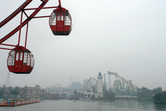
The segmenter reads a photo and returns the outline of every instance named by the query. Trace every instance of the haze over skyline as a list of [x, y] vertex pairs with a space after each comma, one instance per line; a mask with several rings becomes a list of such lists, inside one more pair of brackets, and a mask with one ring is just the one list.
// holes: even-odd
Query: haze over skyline
[[[70, 35], [66, 37], [58, 36], [54, 36], [51, 31], [48, 22], [48, 18], [30, 20], [29, 28], [27, 48], [31, 51], [34, 56], [35, 62], [34, 68], [31, 74], [27, 75], [21, 75], [11, 74], [11, 86], [33, 86], [37, 84], [41, 85], [43, 87], [52, 86], [56, 84], [61, 84], [65, 86], [69, 85], [71, 83], [71, 79], [74, 81], [81, 81], [90, 77], [97, 77], [98, 72], [105, 73], [108, 71], [116, 72], [127, 80], [132, 80], [136, 86], [141, 87], [155, 88], [159, 86], [166, 90], [166, 37], [166, 0], [115, 0], [62, 0], [62, 6], [69, 10], [72, 17], [72, 30]], [[1, 11], [0, 22], [4, 19], [20, 6], [26, 0], [17, 0], [17, 2], [13, 0], [2, 0], [0, 6]], [[5, 84], [8, 72], [6, 60], [7, 62], [8, 51], [4, 50], [0, 50], [0, 86]], [[19, 15], [3, 27], [0, 30], [0, 39], [7, 34], [20, 23], [20, 13]], [[17, 42], [18, 33], [17, 33], [4, 43], [16, 44]], [[46, 6], [58, 6], [58, 0], [50, 0]], [[35, 0], [27, 7], [36, 7], [42, 2], [39, 0]], [[50, 15], [53, 10], [43, 10], [37, 15]], [[25, 28], [23, 28], [22, 34], [22, 38], [24, 38], [25, 32]]]

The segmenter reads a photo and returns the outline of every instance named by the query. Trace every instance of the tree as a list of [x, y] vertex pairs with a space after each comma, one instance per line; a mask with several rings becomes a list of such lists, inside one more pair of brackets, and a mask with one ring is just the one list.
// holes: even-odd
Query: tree
[[110, 100], [114, 100], [115, 98], [115, 93], [114, 93], [111, 91], [107, 92], [109, 91], [105, 91], [104, 96], [105, 99]]
[[152, 90], [149, 89], [145, 87], [143, 87], [139, 89], [137, 95], [138, 93], [138, 97], [141, 98], [152, 98], [153, 94]]
[[4, 92], [1, 88], [0, 91], [0, 98], [3, 98]]
[[19, 87], [15, 87], [15, 88], [11, 90], [11, 94], [17, 96], [15, 95], [19, 95], [20, 88]]
[[155, 97], [154, 95], [153, 99], [155, 103], [166, 103], [165, 99], [166, 101], [166, 92], [160, 92], [162, 93], [155, 94]]
[[162, 92], [162, 88], [160, 87], [156, 87], [158, 88], [154, 88], [153, 93], [156, 94], [161, 93]]

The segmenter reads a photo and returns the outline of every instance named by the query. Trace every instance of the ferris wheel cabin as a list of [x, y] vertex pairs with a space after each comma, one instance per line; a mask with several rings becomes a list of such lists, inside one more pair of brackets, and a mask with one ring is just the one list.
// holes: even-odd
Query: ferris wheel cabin
[[31, 73], [32, 70], [34, 66], [34, 60], [33, 56], [29, 50], [24, 47], [20, 46], [15, 47], [17, 48], [12, 49], [9, 53], [7, 61], [7, 64], [9, 71], [17, 74], [27, 74]]
[[61, 7], [62, 8], [58, 8], [54, 10], [50, 16], [49, 22], [50, 26], [51, 29], [54, 35], [69, 35], [71, 31], [72, 21], [70, 13], [66, 9]]

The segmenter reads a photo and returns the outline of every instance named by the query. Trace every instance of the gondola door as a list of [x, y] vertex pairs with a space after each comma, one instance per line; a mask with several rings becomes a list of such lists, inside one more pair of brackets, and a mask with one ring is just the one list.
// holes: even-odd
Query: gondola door
[[16, 51], [15, 62], [15, 66], [14, 64], [15, 68], [15, 72], [22, 72], [23, 66], [23, 59], [22, 61], [23, 57], [23, 53], [22, 50], [16, 50], [17, 52]]
[[57, 31], [58, 32], [63, 32], [64, 30], [64, 18], [63, 13], [64, 15], [63, 11], [59, 11], [55, 14], [57, 14], [57, 20], [56, 18], [57, 22], [56, 21], [57, 25], [57, 29], [56, 27]]

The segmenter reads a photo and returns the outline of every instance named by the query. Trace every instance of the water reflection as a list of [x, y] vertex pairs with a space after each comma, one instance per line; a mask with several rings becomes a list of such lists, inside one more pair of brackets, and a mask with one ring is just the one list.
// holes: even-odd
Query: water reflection
[[158, 111], [166, 111], [166, 104], [154, 104], [155, 109]]
[[[104, 102], [108, 104], [106, 105], [107, 107], [109, 103], [109, 106], [113, 108], [114, 106], [114, 108], [118, 108], [119, 110], [120, 111], [129, 111], [129, 110], [133, 111], [137, 110], [135, 111], [166, 111], [166, 104], [158, 105], [160, 104], [155, 104], [151, 101], [145, 101], [129, 100], [118, 100], [114, 101], [106, 101]], [[103, 105], [103, 102], [101, 102], [99, 103]]]
[[23, 106], [13, 107], [14, 108], [8, 107], [0, 107], [0, 111], [166, 111], [166, 104], [160, 105], [152, 103], [154, 102], [148, 101], [143, 101], [129, 100], [125, 100], [107, 101], [83, 101], [65, 100], [45, 100], [40, 103], [27, 105]]

